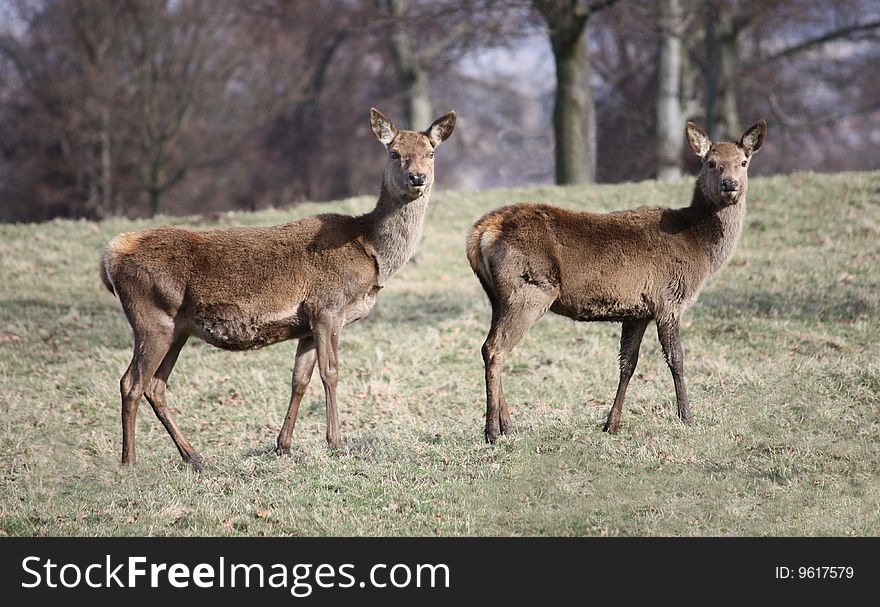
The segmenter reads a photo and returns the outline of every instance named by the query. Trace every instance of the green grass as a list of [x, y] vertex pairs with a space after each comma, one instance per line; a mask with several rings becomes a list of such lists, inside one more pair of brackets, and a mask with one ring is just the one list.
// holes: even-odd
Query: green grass
[[753, 179], [744, 236], [730, 265], [713, 278], [685, 320], [683, 336], [694, 427], [676, 422], [672, 384], [651, 328], [616, 437], [600, 432], [616, 386], [618, 324], [578, 324], [550, 314], [534, 326], [508, 360], [504, 384], [519, 434], [488, 447], [482, 440], [484, 398], [480, 347], [488, 327], [489, 306], [464, 257], [464, 231], [483, 212], [515, 200], [546, 200], [565, 207], [604, 211], [646, 205], [683, 206], [693, 185], [689, 179], [676, 183], [435, 194], [417, 259], [394, 276], [370, 316], [342, 332], [339, 396], [344, 448], [334, 455], [324, 445], [323, 390], [316, 376], [302, 405], [291, 458], [279, 458], [270, 453], [287, 404], [293, 342], [250, 353], [228, 353], [191, 340], [169, 383], [169, 403], [184, 431], [208, 462], [209, 472], [199, 476], [182, 465], [169, 437], [144, 401], [138, 419], [139, 464], [121, 469], [118, 379], [129, 362], [131, 333], [118, 302], [105, 291], [95, 271], [101, 245], [118, 232], [169, 222], [191, 225], [266, 225], [325, 211], [363, 212], [373, 204], [370, 198], [223, 217], [208, 224], [189, 219], [0, 225], [0, 534], [26, 535], [878, 535], [880, 526], [880, 172]]

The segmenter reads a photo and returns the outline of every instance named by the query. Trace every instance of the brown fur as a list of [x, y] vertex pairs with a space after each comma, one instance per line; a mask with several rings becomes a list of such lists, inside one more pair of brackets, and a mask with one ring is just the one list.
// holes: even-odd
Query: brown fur
[[140, 396], [145, 395], [174, 441], [183, 459], [201, 470], [202, 459], [180, 432], [165, 405], [164, 388], [182, 346], [191, 335], [228, 350], [252, 350], [290, 339], [300, 339], [294, 366], [293, 388], [287, 415], [278, 438], [276, 452], [288, 454], [298, 408], [316, 362], [325, 388], [328, 442], [333, 448], [341, 445], [335, 391], [338, 373], [338, 337], [342, 327], [368, 314], [387, 279], [411, 257], [419, 240], [433, 180], [433, 149], [451, 134], [455, 120], [454, 112], [442, 116], [426, 132], [398, 131], [379, 111], [371, 110], [371, 124], [374, 132], [390, 151], [376, 208], [362, 217], [326, 214], [271, 227], [218, 229], [198, 232], [169, 226], [117, 236], [103, 251], [100, 269], [102, 283], [119, 298], [134, 333], [134, 356], [121, 382], [123, 437], [122, 462], [135, 462], [134, 421]]
[[626, 387], [637, 362], [639, 345], [648, 322], [654, 319], [675, 384], [680, 418], [688, 423], [691, 419], [683, 377], [683, 359], [678, 334], [679, 321], [688, 307], [696, 299], [706, 279], [731, 257], [741, 231], [746, 208], [748, 162], [763, 143], [766, 127], [763, 120], [748, 130], [739, 143], [712, 143], [694, 124], [688, 124], [688, 138], [694, 152], [703, 157], [703, 166], [689, 207], [678, 209], [647, 208], [604, 214], [574, 212], [542, 204], [517, 204], [494, 210], [476, 222], [467, 236], [467, 256], [492, 304], [492, 326], [483, 348], [487, 389], [486, 439], [490, 442], [512, 430], [500, 380], [502, 362], [530, 326], [548, 310], [578, 321], [615, 321], [623, 323], [621, 342], [621, 381], [605, 430], [617, 431]]

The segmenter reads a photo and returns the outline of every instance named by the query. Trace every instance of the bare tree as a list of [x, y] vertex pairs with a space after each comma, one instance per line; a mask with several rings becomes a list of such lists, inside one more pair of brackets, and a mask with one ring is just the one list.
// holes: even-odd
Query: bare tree
[[[657, 7], [627, 3], [593, 21], [591, 60], [594, 75], [601, 155], [598, 169], [605, 180], [664, 177], [665, 166], [695, 168], [691, 159], [680, 153], [682, 140], [666, 127], [677, 120], [692, 118], [715, 125], [712, 129], [739, 130], [738, 117], [769, 116], [781, 131], [773, 145], [785, 153], [775, 154], [759, 169], [768, 172], [813, 166], [829, 170], [833, 167], [869, 168], [871, 133], [877, 133], [864, 118], [880, 110], [880, 96], [866, 67], [880, 58], [880, 31], [874, 27], [880, 15], [861, 0], [844, 0], [832, 5], [791, 0], [787, 2], [715, 1], [708, 4], [679, 0], [679, 16], [671, 21], [662, 14], [671, 2], [666, 0]], [[847, 145], [864, 153], [848, 156], [839, 145], [815, 145], [819, 127], [846, 120]], [[670, 51], [670, 34], [675, 34], [682, 50], [679, 77], [674, 79], [669, 60], [677, 55]], [[638, 148], [629, 144], [635, 138], [655, 137], [654, 148]], [[710, 46], [721, 44], [721, 37], [727, 40], [709, 59]], [[733, 32], [728, 36], [719, 36], [719, 31]]]
[[73, 180], [70, 196], [83, 199], [89, 215], [100, 216], [120, 211], [122, 199], [127, 211], [137, 204], [137, 188], [146, 195], [150, 215], [161, 210], [163, 196], [192, 170], [211, 163], [235, 146], [239, 134], [247, 131], [248, 118], [255, 117], [241, 90], [250, 84], [242, 62], [247, 55], [241, 45], [229, 44], [226, 38], [235, 36], [236, 19], [233, 2], [131, 0], [104, 6], [82, 0], [62, 0], [42, 6], [23, 3], [19, 14], [28, 25], [24, 36], [7, 34], [0, 38], [0, 51], [12, 61], [28, 95], [39, 112], [38, 119], [54, 123], [57, 128], [45, 134], [45, 149], [61, 148], [61, 157]]
[[430, 123], [432, 114], [428, 82], [428, 71], [422, 58], [416, 50], [416, 42], [407, 30], [406, 23], [410, 6], [409, 0], [385, 0], [385, 7], [392, 20], [388, 39], [392, 59], [397, 72], [401, 91], [404, 98], [404, 114], [405, 128], [421, 128]]
[[[859, 0], [845, 0], [833, 3], [817, 3], [799, 0], [759, 2], [747, 0], [736, 3], [714, 0], [706, 5], [705, 18], [705, 48], [707, 60], [702, 66], [705, 85], [705, 107], [708, 133], [714, 138], [728, 137], [739, 131], [738, 91], [742, 84], [742, 74], [745, 69], [753, 73], [763, 66], [777, 64], [784, 60], [793, 60], [835, 42], [875, 39], [880, 31], [880, 14], [868, 4]], [[743, 58], [742, 40], [748, 31], [756, 29], [763, 30], [753, 41], [755, 49], [750, 57]]]
[[739, 41], [743, 31], [750, 23], [752, 18], [752, 13], [738, 13], [730, 7], [712, 3], [706, 12], [705, 31], [706, 53], [707, 59], [704, 72], [705, 86], [705, 105], [707, 133], [712, 140], [729, 139], [738, 130], [739, 118], [737, 108], [737, 69], [739, 53]]
[[[111, 57], [113, 29], [120, 10], [117, 4], [97, 12], [84, 0], [70, 0], [52, 6], [51, 10], [39, 11], [31, 4], [22, 2], [16, 5], [18, 19], [27, 25], [28, 38], [23, 40], [6, 31], [0, 35], [0, 53], [11, 62], [25, 97], [33, 101], [33, 106], [22, 111], [20, 127], [26, 149], [30, 139], [32, 153], [53, 153], [54, 190], [66, 182], [66, 189], [83, 201], [81, 211], [90, 216], [102, 216], [115, 211], [113, 124], [117, 121], [119, 86]], [[37, 144], [40, 134], [52, 135], [55, 144], [47, 147]], [[38, 170], [38, 163], [30, 163], [31, 170]], [[44, 174], [36, 179], [47, 181], [48, 175]]]
[[[128, 78], [130, 107], [133, 120], [129, 122], [133, 161], [147, 197], [150, 215], [161, 212], [163, 196], [185, 178], [189, 171], [216, 161], [218, 155], [228, 151], [242, 131], [246, 131], [245, 116], [235, 111], [241, 98], [237, 88], [245, 84], [245, 54], [240, 46], [225, 44], [225, 39], [234, 35], [237, 15], [232, 3], [195, 0], [178, 3], [130, 0], [117, 25], [119, 59]], [[209, 131], [197, 130], [197, 124], [211, 117]]]
[[581, 0], [535, 0], [535, 5], [543, 16], [547, 24], [556, 67], [557, 86], [553, 114], [555, 141], [556, 184], [590, 183], [596, 179], [596, 118], [590, 76], [590, 63], [586, 40], [586, 31], [589, 20], [597, 12], [614, 4], [617, 0], [599, 0], [591, 4]]
[[660, 19], [661, 39], [658, 57], [658, 78], [656, 113], [656, 136], [658, 171], [657, 176], [659, 180], [674, 180], [680, 178], [682, 174], [680, 161], [683, 148], [683, 133], [687, 116], [682, 103], [682, 63], [683, 55], [681, 33], [683, 14], [680, 0], [662, 0], [660, 4]]
[[409, 128], [423, 129], [432, 119], [430, 82], [432, 71], [439, 69], [446, 70], [464, 55], [477, 49], [501, 45], [519, 36], [527, 26], [524, 22], [525, 13], [517, 0], [474, 0], [464, 3], [454, 0], [377, 0], [378, 12], [368, 21], [387, 41], [388, 55], [398, 81], [399, 94], [402, 98], [405, 119]]
[[[113, 214], [185, 213], [286, 204], [301, 200], [326, 200], [373, 191], [376, 166], [366, 161], [373, 142], [363, 126], [363, 107], [400, 107], [407, 123], [421, 129], [427, 109], [459, 109], [463, 122], [453, 153], [440, 160], [449, 187], [473, 188], [547, 181], [555, 169], [559, 183], [663, 178], [696, 166], [682, 149], [681, 121], [695, 118], [714, 132], [739, 130], [738, 118], [769, 117], [778, 130], [772, 153], [758, 171], [869, 169], [876, 166], [880, 86], [874, 74], [880, 55], [880, 14], [871, 0], [817, 3], [806, 0], [663, 0], [657, 3], [609, 2], [562, 0], [375, 0], [370, 3], [272, 0], [126, 0], [109, 4], [78, 0], [9, 0], [0, 6], [0, 219], [43, 219], [55, 216], [100, 217]], [[541, 69], [554, 60], [558, 86], [536, 93], [530, 75], [516, 76], [516, 70]], [[550, 52], [539, 45], [517, 43], [538, 31], [550, 34]], [[544, 126], [552, 110], [553, 129]], [[839, 135], [828, 139], [830, 124]]]

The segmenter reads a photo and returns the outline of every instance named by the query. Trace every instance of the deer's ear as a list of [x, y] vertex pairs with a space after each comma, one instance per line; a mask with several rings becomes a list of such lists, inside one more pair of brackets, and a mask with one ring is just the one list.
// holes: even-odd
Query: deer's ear
[[711, 141], [706, 133], [692, 122], [687, 122], [686, 133], [689, 146], [694, 153], [701, 158], [705, 156], [711, 145]]
[[390, 120], [377, 109], [371, 107], [370, 114], [370, 119], [371, 129], [377, 139], [386, 146], [389, 146], [398, 132]]
[[741, 139], [740, 144], [743, 148], [747, 156], [750, 156], [758, 151], [763, 145], [766, 135], [766, 121], [762, 119], [745, 131]]
[[429, 139], [433, 147], [436, 147], [450, 136], [455, 126], [456, 120], [456, 115], [454, 110], [436, 119], [429, 128], [423, 132]]

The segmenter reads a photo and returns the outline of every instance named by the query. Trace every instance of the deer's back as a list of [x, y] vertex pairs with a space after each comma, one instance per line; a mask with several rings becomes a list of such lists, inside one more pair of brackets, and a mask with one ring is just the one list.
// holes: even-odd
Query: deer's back
[[708, 273], [708, 258], [700, 246], [692, 227], [695, 220], [688, 209], [645, 208], [613, 213], [589, 213], [572, 211], [541, 204], [516, 204], [496, 210], [475, 223], [470, 242], [480, 241], [481, 265], [490, 265], [492, 287], [503, 290], [513, 288], [520, 279], [553, 290], [556, 296], [551, 311], [579, 320], [618, 320], [653, 317], [671, 305], [685, 305], [695, 297], [703, 280]]

